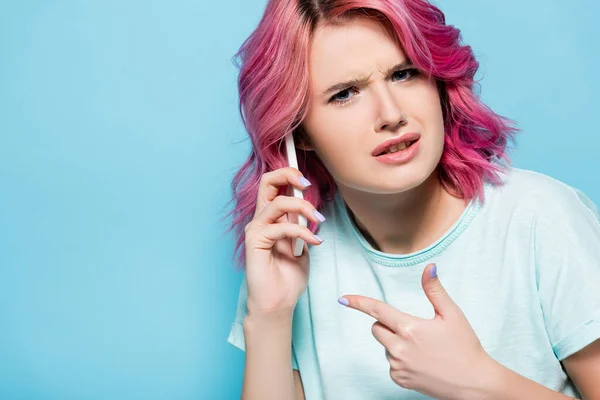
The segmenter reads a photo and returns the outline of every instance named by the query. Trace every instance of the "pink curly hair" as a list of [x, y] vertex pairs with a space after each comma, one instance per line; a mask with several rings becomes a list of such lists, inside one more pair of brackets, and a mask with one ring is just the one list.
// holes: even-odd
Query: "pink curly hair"
[[[461, 45], [460, 30], [446, 23], [443, 12], [425, 0], [269, 0], [260, 22], [235, 55], [241, 62], [238, 84], [241, 117], [252, 143], [251, 153], [234, 177], [232, 184], [234, 207], [225, 217], [234, 215], [228, 232], [235, 228], [236, 236], [237, 267], [244, 270], [245, 254], [245, 226], [252, 220], [260, 179], [264, 173], [287, 166], [283, 138], [292, 131], [297, 142], [307, 135], [301, 125], [309, 105], [309, 87], [308, 56], [312, 34], [319, 24], [343, 24], [356, 17], [372, 18], [384, 26], [404, 51], [415, 67], [427, 73], [436, 79], [444, 116], [445, 134], [444, 150], [437, 170], [442, 184], [447, 190], [463, 198], [483, 197], [483, 180], [498, 184], [503, 167], [493, 159], [510, 163], [506, 152], [508, 143], [519, 130], [511, 120], [498, 115], [481, 102], [475, 90], [474, 76], [479, 67], [470, 46]], [[305, 198], [318, 209], [333, 199], [336, 189], [334, 180], [314, 152], [298, 151], [299, 170], [313, 183], [304, 193]], [[318, 234], [318, 226], [309, 221], [309, 229]], [[279, 194], [286, 193], [283, 187]]]

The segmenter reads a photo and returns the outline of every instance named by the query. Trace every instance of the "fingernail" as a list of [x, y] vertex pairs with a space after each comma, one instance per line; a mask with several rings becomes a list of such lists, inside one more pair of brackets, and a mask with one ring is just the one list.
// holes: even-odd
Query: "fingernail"
[[326, 219], [321, 213], [316, 210], [314, 210], [313, 213], [316, 218], [321, 222], [325, 221]]
[[432, 278], [432, 279], [437, 277], [437, 266], [435, 263], [432, 268], [430, 270], [430, 278]]
[[338, 297], [338, 302], [342, 305], [347, 306], [349, 305], [349, 301], [345, 298], [344, 297], [340, 297], [339, 299]]
[[315, 234], [312, 235], [320, 242], [322, 242], [325, 240], [323, 239], [322, 238]]
[[299, 177], [298, 179], [302, 186], [305, 187], [310, 186], [311, 184], [311, 182], [307, 180], [307, 179], [303, 177]]

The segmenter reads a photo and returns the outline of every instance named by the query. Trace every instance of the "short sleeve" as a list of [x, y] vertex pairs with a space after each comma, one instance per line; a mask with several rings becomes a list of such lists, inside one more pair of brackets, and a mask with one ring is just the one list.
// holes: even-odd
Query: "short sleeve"
[[565, 185], [555, 195], [540, 202], [540, 206], [535, 218], [534, 236], [536, 261], [536, 281], [547, 332], [557, 359], [561, 361], [594, 341], [600, 337], [600, 219], [597, 206], [581, 191]]
[[[247, 305], [248, 293], [245, 273], [240, 287], [238, 301], [235, 318], [228, 336], [227, 341], [231, 344], [245, 352], [245, 342], [243, 328], [243, 322], [247, 314]], [[293, 347], [292, 348], [292, 368], [296, 370], [299, 369]]]

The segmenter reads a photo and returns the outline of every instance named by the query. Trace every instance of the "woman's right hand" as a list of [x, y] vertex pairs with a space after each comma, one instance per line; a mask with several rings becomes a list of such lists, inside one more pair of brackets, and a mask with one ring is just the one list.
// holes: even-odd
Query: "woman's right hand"
[[[287, 213], [300, 214], [317, 223], [322, 223], [315, 214], [315, 209], [308, 201], [291, 196], [277, 195], [281, 186], [291, 185], [302, 190], [306, 189], [298, 179], [303, 176], [298, 169], [286, 167], [262, 175], [258, 192], [254, 217], [245, 227], [246, 275], [248, 290], [248, 314], [261, 315], [291, 314], [299, 298], [307, 287], [310, 265], [307, 243], [318, 245], [322, 242], [307, 228], [287, 220]], [[301, 257], [293, 256], [291, 238], [301, 238], [306, 242]]]

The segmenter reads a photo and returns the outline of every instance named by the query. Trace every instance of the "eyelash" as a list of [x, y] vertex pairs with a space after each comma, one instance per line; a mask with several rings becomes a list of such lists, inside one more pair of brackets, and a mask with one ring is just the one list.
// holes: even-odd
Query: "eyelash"
[[[403, 81], [407, 81], [411, 80], [417, 76], [419, 75], [419, 70], [415, 68], [406, 68], [408, 69], [399, 70], [395, 71], [392, 75], [401, 72], [410, 72], [409, 77]], [[329, 103], [340, 104], [345, 104], [353, 100], [350, 99], [346, 100], [337, 100], [336, 97], [340, 94], [355, 88], [349, 88], [341, 91], [332, 96], [330, 100], [329, 99]]]

